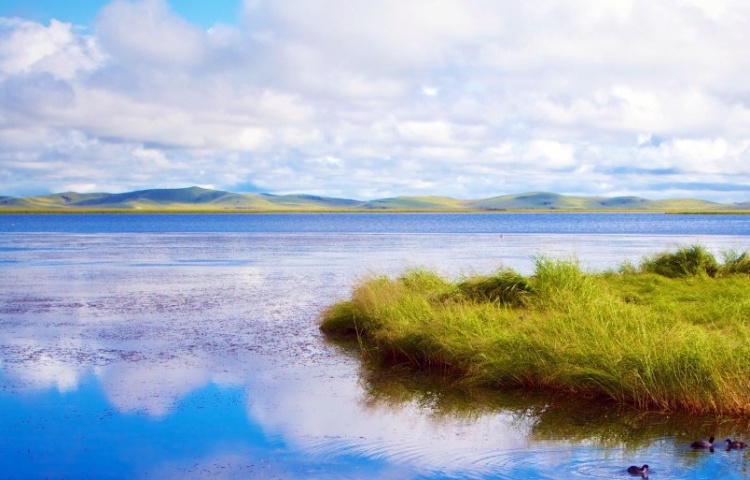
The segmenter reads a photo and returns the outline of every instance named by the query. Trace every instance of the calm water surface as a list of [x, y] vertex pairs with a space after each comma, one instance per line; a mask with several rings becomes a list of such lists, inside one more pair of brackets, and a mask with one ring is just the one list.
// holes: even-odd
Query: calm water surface
[[328, 305], [347, 296], [356, 280], [369, 272], [396, 274], [411, 266], [429, 266], [451, 276], [490, 271], [502, 265], [530, 274], [535, 254], [578, 258], [587, 269], [602, 270], [670, 248], [699, 242], [714, 252], [750, 247], [750, 216], [435, 214], [313, 214], [305, 215], [0, 215], [0, 472], [3, 478], [491, 478], [629, 478], [625, 470], [631, 464], [651, 464], [651, 478], [750, 478], [748, 452], [692, 452], [686, 447], [692, 439], [711, 435], [750, 438], [750, 427], [745, 419], [680, 418], [576, 405], [551, 398], [476, 393], [471, 397], [410, 378], [382, 377], [362, 370], [353, 354], [326, 342], [316, 327], [317, 316]]

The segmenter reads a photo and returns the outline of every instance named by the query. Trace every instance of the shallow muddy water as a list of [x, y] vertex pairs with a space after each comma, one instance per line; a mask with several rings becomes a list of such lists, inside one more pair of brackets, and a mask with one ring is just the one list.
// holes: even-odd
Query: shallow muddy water
[[603, 270], [675, 246], [701, 243], [716, 253], [728, 248], [749, 248], [748, 217], [728, 217], [727, 223], [710, 224], [722, 218], [680, 219], [687, 234], [630, 225], [661, 221], [655, 216], [626, 215], [581, 220], [577, 227], [562, 223], [557, 231], [523, 231], [476, 216], [460, 216], [461, 227], [441, 216], [357, 216], [350, 225], [345, 217], [275, 216], [264, 227], [252, 216], [203, 216], [91, 216], [0, 216], [0, 429], [0, 471], [4, 478], [524, 478], [628, 478], [627, 465], [651, 465], [651, 478], [748, 478], [749, 451], [693, 451], [687, 447], [696, 437], [750, 437], [750, 422], [743, 419], [690, 418], [621, 411], [542, 396], [456, 392], [409, 375], [377, 375], [362, 370], [358, 359], [345, 349], [326, 342], [315, 324], [321, 309], [347, 296], [356, 279], [371, 272], [395, 275], [410, 267], [427, 266], [451, 276], [490, 271], [503, 264], [529, 274], [536, 254], [578, 258], [587, 269]]

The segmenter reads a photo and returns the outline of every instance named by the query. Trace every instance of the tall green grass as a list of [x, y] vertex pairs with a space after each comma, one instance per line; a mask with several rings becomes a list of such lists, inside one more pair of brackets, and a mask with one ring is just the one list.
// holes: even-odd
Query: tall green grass
[[322, 314], [321, 329], [329, 335], [356, 337], [363, 359], [384, 366], [399, 365], [456, 376], [463, 385], [554, 391], [594, 398], [602, 398], [648, 410], [730, 413], [750, 413], [750, 284], [750, 276], [744, 273], [746, 254], [725, 254], [725, 264], [720, 264], [701, 247], [690, 247], [644, 259], [639, 266], [626, 266], [619, 272], [587, 273], [574, 261], [537, 257], [534, 274], [527, 277], [506, 269], [490, 275], [450, 281], [426, 270], [409, 270], [398, 278], [370, 277], [355, 286], [350, 299], [330, 307]]
[[692, 245], [694, 246], [680, 248], [675, 252], [665, 252], [644, 260], [641, 267], [642, 271], [650, 272], [673, 278], [698, 275], [706, 275], [714, 278], [720, 271], [720, 266], [714, 256], [704, 247], [700, 245]]

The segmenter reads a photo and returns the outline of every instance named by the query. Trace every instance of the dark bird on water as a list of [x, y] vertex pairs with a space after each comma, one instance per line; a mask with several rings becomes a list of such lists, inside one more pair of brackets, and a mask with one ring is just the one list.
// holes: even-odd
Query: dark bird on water
[[702, 440], [697, 440], [691, 443], [690, 447], [694, 449], [708, 449], [713, 450], [714, 446], [713, 444], [714, 440], [714, 436], [711, 436], [708, 441]]
[[746, 447], [748, 445], [744, 442], [740, 441], [732, 441], [731, 439], [727, 438], [725, 441], [727, 444], [726, 450], [737, 449], [741, 449]]
[[641, 467], [633, 466], [628, 467], [627, 472], [632, 475], [639, 475], [645, 478], [647, 477], [649, 468], [649, 465], [646, 464]]

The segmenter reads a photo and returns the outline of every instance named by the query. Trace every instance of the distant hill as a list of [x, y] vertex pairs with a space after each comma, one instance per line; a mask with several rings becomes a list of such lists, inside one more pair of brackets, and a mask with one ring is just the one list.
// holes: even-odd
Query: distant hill
[[396, 197], [373, 200], [361, 203], [361, 208], [369, 210], [459, 210], [468, 208], [463, 201], [446, 197], [430, 196], [421, 197], [419, 196], [403, 196], [401, 197]]
[[262, 197], [268, 201], [270, 205], [274, 205], [282, 207], [303, 209], [318, 208], [331, 209], [329, 208], [341, 209], [356, 208], [362, 205], [362, 202], [355, 200], [316, 196], [303, 194], [283, 195], [261, 194]]
[[472, 208], [482, 210], [612, 210], [641, 211], [700, 210], [714, 210], [718, 208], [725, 208], [729, 206], [707, 201], [690, 199], [652, 200], [632, 196], [618, 197], [586, 197], [566, 196], [552, 193], [540, 192], [515, 195], [509, 195], [480, 200], [470, 200], [465, 203]]
[[716, 213], [738, 211], [750, 211], [750, 202], [730, 204], [723, 204], [696, 199], [686, 199], [650, 200], [632, 196], [610, 197], [587, 197], [569, 196], [546, 192], [535, 192], [502, 196], [473, 200], [463, 200], [437, 196], [402, 196], [365, 201], [303, 194], [281, 195], [248, 193], [240, 194], [198, 187], [172, 189], [153, 189], [114, 194], [106, 193], [93, 193], [83, 194], [71, 192], [40, 196], [18, 197], [0, 196], [0, 211], [160, 211], [389, 211], [624, 211], [697, 212]]

